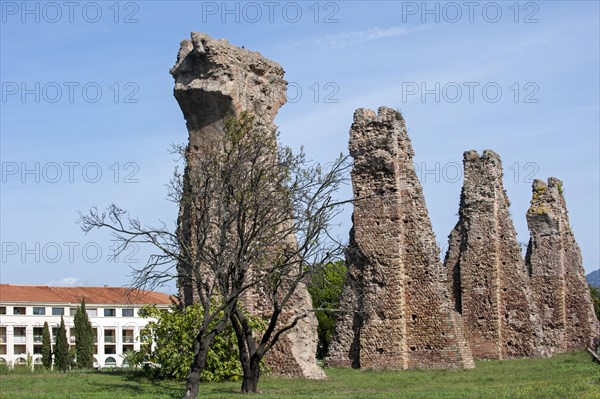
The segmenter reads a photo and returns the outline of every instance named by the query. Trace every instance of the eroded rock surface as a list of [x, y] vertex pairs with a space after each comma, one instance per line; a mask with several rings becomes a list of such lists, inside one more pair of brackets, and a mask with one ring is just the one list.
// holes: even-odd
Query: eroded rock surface
[[569, 224], [568, 214], [560, 180], [550, 177], [547, 183], [541, 180], [535, 180], [533, 184], [533, 196], [530, 207], [527, 212], [527, 221], [531, 236], [526, 257], [526, 263], [531, 275], [532, 295], [538, 309], [538, 315], [542, 329], [542, 334], [539, 347], [542, 355], [548, 356], [557, 353], [575, 350], [583, 350], [591, 346], [593, 338], [600, 336], [600, 326], [594, 312], [593, 305], [585, 279], [581, 253]]
[[464, 152], [464, 183], [460, 199], [459, 220], [449, 237], [449, 248], [444, 262], [448, 278], [448, 287], [456, 310], [462, 314], [468, 341], [475, 359], [497, 359], [536, 356], [536, 336], [539, 332], [539, 326], [535, 320], [535, 311], [532, 306], [528, 276], [509, 211], [509, 200], [503, 187], [501, 159], [492, 150], [485, 150], [481, 156], [475, 151]]
[[413, 168], [413, 151], [402, 115], [393, 109], [381, 107], [376, 115], [372, 110], [359, 109], [355, 112], [350, 134], [349, 150], [354, 160], [352, 175], [354, 202], [353, 226], [347, 258], [349, 265], [348, 279], [343, 290], [341, 308], [327, 361], [329, 365], [378, 369], [437, 368], [466, 368], [475, 367], [464, 336], [461, 317], [452, 309], [445, 285], [445, 276], [438, 256], [439, 252], [428, 215], [420, 183]]
[[[189, 143], [186, 156], [187, 166], [184, 175], [184, 191], [190, 192], [194, 174], [195, 161], [202, 156], [202, 149], [215, 144], [223, 135], [226, 120], [232, 116], [239, 116], [245, 110], [254, 116], [256, 125], [268, 135], [276, 135], [276, 127], [273, 121], [278, 110], [286, 101], [287, 82], [283, 79], [284, 71], [281, 66], [258, 53], [236, 47], [225, 40], [216, 40], [203, 33], [192, 33], [191, 40], [182, 41], [175, 66], [170, 71], [175, 80], [174, 94], [185, 117], [189, 134]], [[266, 359], [272, 370], [278, 374], [311, 378], [324, 378], [326, 374], [317, 366], [315, 356], [318, 339], [316, 318], [312, 314], [299, 322], [293, 330], [283, 336], [275, 347], [267, 354]], [[312, 309], [312, 302], [306, 287], [301, 283], [282, 317], [284, 322], [303, 310]], [[180, 278], [178, 283], [181, 297], [185, 304], [192, 304], [197, 296], [191, 270], [180, 270], [180, 274], [187, 277]], [[269, 304], [256, 291], [243, 297], [247, 307], [257, 315], [269, 314]], [[187, 235], [191, 234], [186, 226], [194, 207], [186, 201], [180, 205], [179, 228]]]

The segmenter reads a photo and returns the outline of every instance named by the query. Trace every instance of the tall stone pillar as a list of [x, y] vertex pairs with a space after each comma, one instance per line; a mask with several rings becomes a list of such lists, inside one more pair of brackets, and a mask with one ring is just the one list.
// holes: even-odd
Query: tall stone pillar
[[[274, 120], [276, 113], [286, 101], [287, 82], [283, 79], [284, 71], [280, 65], [263, 57], [260, 53], [233, 46], [225, 40], [216, 40], [203, 33], [191, 33], [191, 40], [182, 41], [175, 66], [170, 71], [175, 80], [174, 95], [178, 102], [185, 118], [189, 135], [189, 141], [186, 157], [187, 165], [184, 174], [184, 190], [193, 199], [181, 202], [178, 227], [187, 241], [194, 242], [187, 222], [192, 219], [193, 207], [194, 176], [197, 160], [202, 158], [203, 149], [216, 144], [223, 137], [226, 119], [239, 116], [246, 111], [254, 117], [255, 128], [265, 132], [266, 137], [274, 138], [277, 129]], [[284, 335], [265, 358], [275, 374], [313, 378], [324, 378], [326, 374], [317, 366], [315, 356], [318, 339], [316, 317], [312, 314], [300, 321], [296, 327]], [[297, 288], [292, 299], [282, 315], [281, 322], [286, 322], [299, 313], [312, 308], [312, 302], [306, 286], [301, 283]], [[184, 304], [189, 305], [198, 300], [193, 270], [180, 265], [178, 287]], [[259, 289], [244, 295], [245, 307], [256, 316], [269, 315], [269, 304]]]
[[475, 359], [501, 359], [536, 355], [536, 332], [535, 314], [531, 301], [529, 279], [509, 210], [510, 203], [503, 187], [503, 175], [500, 157], [491, 150], [485, 150], [481, 156], [475, 151], [464, 152], [464, 184], [461, 193], [458, 222], [449, 236], [449, 248], [445, 258], [445, 266], [448, 277], [448, 286], [456, 310], [461, 313], [465, 324], [465, 332]]
[[592, 346], [593, 339], [600, 336], [600, 326], [596, 317], [588, 287], [586, 282], [581, 253], [570, 226], [566, 204], [563, 194], [563, 183], [558, 179], [551, 177], [547, 183], [541, 180], [535, 180], [533, 184], [533, 196], [530, 207], [527, 212], [527, 221], [531, 236], [526, 257], [526, 263], [531, 275], [532, 295], [538, 309], [538, 317], [541, 323], [542, 333], [539, 347], [542, 355], [550, 356], [557, 353], [575, 350], [584, 350]]
[[425, 203], [421, 186], [413, 167], [413, 151], [401, 113], [382, 106], [376, 115], [372, 110], [358, 109], [354, 115], [354, 122], [350, 130], [349, 154], [355, 159], [352, 179], [354, 202], [353, 225], [347, 259], [349, 265], [348, 278], [342, 294], [341, 308], [327, 361], [330, 365], [379, 369], [436, 368], [467, 368], [474, 367], [470, 351], [465, 340], [460, 316], [452, 309], [445, 286], [445, 277], [439, 257], [439, 253]]

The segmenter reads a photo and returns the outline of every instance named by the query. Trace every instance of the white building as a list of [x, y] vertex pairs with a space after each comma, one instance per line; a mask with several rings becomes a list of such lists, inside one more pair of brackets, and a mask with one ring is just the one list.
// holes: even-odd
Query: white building
[[123, 366], [123, 352], [140, 350], [140, 330], [151, 320], [138, 317], [138, 311], [142, 306], [152, 304], [167, 309], [171, 303], [170, 296], [166, 294], [152, 291], [132, 291], [126, 288], [102, 287], [58, 287], [0, 284], [0, 362], [13, 366], [17, 364], [26, 364], [28, 353], [33, 357], [34, 364], [41, 364], [42, 335], [44, 322], [48, 322], [54, 344], [61, 315], [63, 315], [69, 340], [71, 346], [75, 347], [74, 319], [75, 311], [83, 298], [86, 303], [86, 307], [96, 339], [94, 349], [94, 367]]

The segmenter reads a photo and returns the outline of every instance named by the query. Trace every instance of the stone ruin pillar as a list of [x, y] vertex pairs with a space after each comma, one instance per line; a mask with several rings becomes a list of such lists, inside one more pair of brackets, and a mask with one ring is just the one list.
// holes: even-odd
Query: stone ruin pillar
[[456, 310], [462, 314], [468, 340], [475, 359], [501, 359], [536, 355], [536, 339], [537, 329], [530, 294], [529, 279], [509, 211], [510, 204], [502, 183], [503, 172], [499, 156], [491, 150], [484, 150], [482, 157], [475, 151], [464, 152], [464, 183], [461, 195], [458, 222], [449, 236], [449, 248], [444, 261], [448, 279], [448, 287]]
[[[256, 126], [268, 135], [276, 135], [275, 114], [286, 101], [287, 82], [283, 79], [284, 71], [280, 65], [263, 57], [260, 53], [235, 47], [225, 40], [216, 40], [203, 33], [191, 33], [191, 40], [182, 41], [175, 66], [170, 71], [175, 80], [174, 94], [184, 115], [189, 133], [189, 142], [186, 155], [187, 165], [184, 174], [184, 191], [190, 192], [194, 174], [195, 160], [202, 156], [202, 149], [212, 145], [222, 137], [226, 119], [246, 111], [254, 116]], [[276, 374], [314, 378], [325, 378], [324, 372], [317, 366], [315, 356], [318, 339], [316, 317], [312, 314], [299, 322], [297, 326], [281, 338], [279, 342], [266, 356], [266, 360]], [[312, 301], [304, 284], [300, 284], [281, 318], [286, 320], [303, 311], [312, 308]], [[180, 267], [180, 277], [178, 284], [182, 301], [187, 305], [197, 301], [197, 294], [191, 272]], [[251, 292], [243, 298], [248, 309], [256, 315], [270, 314], [267, 301], [255, 292]], [[190, 234], [186, 224], [194, 207], [184, 201], [180, 206], [178, 226], [185, 236]]]
[[527, 250], [526, 263], [530, 273], [533, 298], [538, 308], [538, 315], [542, 329], [540, 348], [541, 354], [547, 356], [562, 352], [577, 350], [583, 350], [592, 347], [592, 340], [600, 335], [600, 326], [596, 317], [588, 287], [585, 278], [581, 253], [570, 227], [566, 205], [562, 190], [562, 181], [552, 177], [547, 182], [535, 180], [533, 184], [533, 196], [530, 207], [527, 212], [527, 221], [531, 236]]
[[340, 309], [327, 363], [334, 366], [381, 369], [436, 368], [472, 368], [474, 364], [464, 336], [461, 317], [452, 308], [445, 285], [445, 277], [439, 257], [439, 251], [428, 215], [420, 183], [413, 168], [413, 151], [401, 113], [381, 106], [377, 115], [371, 110], [359, 109], [355, 112], [350, 134], [349, 150], [354, 160], [352, 175], [354, 202], [353, 225], [347, 259], [349, 264], [348, 279], [344, 287]]

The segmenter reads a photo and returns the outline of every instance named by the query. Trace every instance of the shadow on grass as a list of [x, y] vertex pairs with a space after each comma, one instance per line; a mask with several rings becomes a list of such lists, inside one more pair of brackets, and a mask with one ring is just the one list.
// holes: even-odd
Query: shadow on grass
[[212, 385], [205, 384], [206, 386], [202, 386], [203, 384], [201, 384], [200, 389], [200, 396], [203, 392], [208, 394], [218, 394], [226, 397], [226, 395], [235, 396], [245, 396], [241, 392], [240, 387], [223, 386], [223, 385], [216, 387], [214, 383], [209, 383]]
[[[120, 378], [120, 383], [113, 382], [109, 383], [93, 382], [90, 384], [108, 390], [117, 388], [138, 395], [149, 393], [163, 395], [169, 398], [180, 399], [183, 395], [185, 381], [168, 380], [154, 376], [153, 374], [142, 370], [116, 370], [104, 370], [95, 372], [99, 375], [108, 375]], [[173, 387], [174, 383], [180, 387]], [[152, 387], [148, 389], [148, 383]]]
[[[126, 382], [134, 382], [138, 384], [150, 384], [154, 387], [162, 390], [161, 394], [167, 394], [176, 395], [173, 397], [179, 397], [183, 395], [185, 383], [185, 380], [167, 379], [158, 376], [150, 372], [143, 370], [127, 370], [114, 369], [108, 370], [97, 371], [98, 374], [105, 374], [117, 377]], [[241, 381], [227, 381], [223, 382], [200, 382], [200, 392], [222, 395], [233, 395], [244, 396], [241, 392]], [[146, 391], [141, 390], [142, 393]]]
[[97, 388], [103, 392], [109, 392], [118, 389], [119, 393], [125, 393], [134, 396], [141, 396], [145, 394], [151, 394], [154, 396], [163, 398], [180, 399], [183, 395], [183, 389], [179, 389], [168, 386], [164, 386], [160, 384], [156, 384], [152, 383], [151, 387], [142, 387], [133, 382], [125, 381], [121, 383], [109, 382], [111, 383], [93, 382], [89, 382], [88, 384]]

